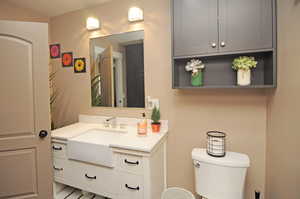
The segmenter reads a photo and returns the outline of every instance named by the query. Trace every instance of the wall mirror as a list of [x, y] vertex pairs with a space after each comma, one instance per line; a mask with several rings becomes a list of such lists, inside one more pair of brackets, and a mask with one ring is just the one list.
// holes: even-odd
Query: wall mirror
[[144, 71], [144, 31], [136, 31], [132, 32], [129, 32], [90, 39], [91, 72], [91, 92], [92, 106], [115, 107], [125, 107], [144, 108], [145, 106]]

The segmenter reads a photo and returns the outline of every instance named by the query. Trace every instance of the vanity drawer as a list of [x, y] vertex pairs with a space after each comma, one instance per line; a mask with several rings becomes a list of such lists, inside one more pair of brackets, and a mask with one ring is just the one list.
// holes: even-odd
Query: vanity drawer
[[52, 149], [53, 157], [56, 158], [65, 158], [67, 157], [66, 152], [66, 145], [64, 144], [53, 142], [52, 145]]
[[124, 172], [120, 172], [118, 176], [119, 186], [118, 199], [143, 199], [144, 186], [143, 185], [143, 176], [141, 175], [131, 174]]
[[138, 174], [142, 174], [143, 172], [143, 159], [141, 156], [137, 156], [124, 154], [117, 154], [117, 168], [127, 172]]
[[66, 180], [66, 173], [67, 173], [69, 168], [68, 165], [68, 161], [64, 159], [56, 158], [54, 158], [53, 161], [53, 165], [54, 177], [55, 181], [64, 183]]
[[81, 162], [70, 160], [68, 160], [70, 169], [67, 174], [68, 184], [77, 188], [97, 194], [105, 196], [110, 198], [114, 198], [114, 193], [117, 187], [116, 182], [115, 173], [114, 169], [106, 167], [97, 166]]

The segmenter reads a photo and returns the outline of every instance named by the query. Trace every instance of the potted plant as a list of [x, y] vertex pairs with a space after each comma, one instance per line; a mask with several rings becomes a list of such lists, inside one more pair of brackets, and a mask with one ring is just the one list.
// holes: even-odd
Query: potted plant
[[92, 77], [91, 84], [91, 92], [92, 106], [101, 106], [101, 91], [100, 93], [101, 87], [101, 75], [99, 74], [97, 75], [93, 78]]
[[156, 133], [159, 132], [160, 132], [161, 123], [160, 122], [160, 110], [155, 106], [152, 111], [152, 115], [151, 116], [152, 122], [151, 126], [152, 128], [152, 132]]
[[239, 58], [234, 59], [232, 67], [235, 70], [237, 70], [237, 84], [241, 86], [246, 86], [251, 84], [251, 70], [252, 68], [256, 68], [258, 62], [257, 61], [256, 62], [254, 57], [243, 56], [237, 57]]
[[[54, 111], [54, 107], [56, 100], [58, 96], [58, 90], [56, 89], [55, 88], [54, 80], [56, 76], [57, 71], [53, 72], [52, 71], [49, 75], [49, 79], [50, 101], [50, 114], [51, 126], [51, 130], [54, 130], [55, 128], [54, 120], [53, 117]], [[50, 67], [52, 67], [51, 65]]]
[[186, 71], [190, 72], [190, 71], [192, 72], [191, 83], [194, 86], [202, 86], [203, 84], [203, 70], [205, 67], [201, 60], [197, 59], [192, 59], [190, 62], [189, 61], [185, 67]]

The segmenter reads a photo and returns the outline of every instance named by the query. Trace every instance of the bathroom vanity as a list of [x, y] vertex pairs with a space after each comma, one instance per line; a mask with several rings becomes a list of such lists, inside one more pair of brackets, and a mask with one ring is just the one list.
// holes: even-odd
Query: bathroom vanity
[[[78, 123], [61, 128], [52, 132], [53, 165], [55, 182], [54, 189], [58, 189], [64, 185], [71, 186], [82, 190], [113, 199], [149, 199], [160, 198], [161, 193], [166, 187], [166, 140], [168, 129], [168, 125], [167, 121], [162, 121], [162, 128], [160, 133], [152, 133], [150, 127], [148, 130], [148, 135], [142, 137], [137, 135], [137, 125], [138, 119], [128, 118], [116, 118], [116, 127], [105, 121], [109, 117], [80, 115]], [[54, 190], [55, 194], [58, 191]]]

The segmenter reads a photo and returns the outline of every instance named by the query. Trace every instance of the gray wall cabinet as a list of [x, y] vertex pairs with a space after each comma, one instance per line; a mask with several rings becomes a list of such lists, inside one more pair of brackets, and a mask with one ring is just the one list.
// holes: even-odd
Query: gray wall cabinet
[[272, 22], [273, 24], [272, 15], [272, 0], [219, 0], [219, 24], [220, 52], [229, 52], [250, 50], [269, 49], [273, 47], [273, 40], [272, 33], [273, 29]]
[[[257, 68], [252, 70], [252, 81], [251, 85], [243, 88], [275, 88], [277, 84], [277, 39], [276, 0], [172, 0], [172, 25], [173, 81], [172, 88], [240, 88], [236, 82], [236, 72], [231, 68], [232, 62], [236, 57], [243, 56], [254, 56], [258, 63]], [[191, 84], [191, 73], [185, 71], [185, 64], [193, 58], [197, 58], [202, 60], [206, 67], [203, 72], [204, 74], [204, 85], [200, 87], [193, 87]]]
[[218, 0], [174, 0], [173, 9], [174, 7], [174, 20], [173, 18], [174, 26], [174, 56], [180, 56], [195, 55], [199, 54], [214, 53], [218, 52], [218, 42]]
[[272, 6], [273, 8], [272, 0], [173, 0], [173, 52], [175, 57], [207, 54], [229, 52], [252, 50], [271, 49], [273, 46], [273, 39], [272, 35], [273, 27]]

